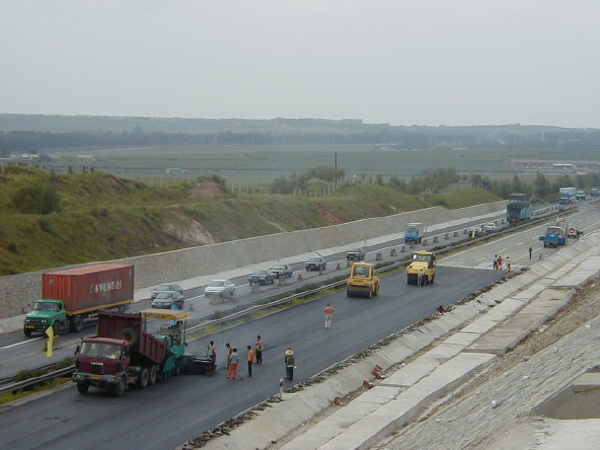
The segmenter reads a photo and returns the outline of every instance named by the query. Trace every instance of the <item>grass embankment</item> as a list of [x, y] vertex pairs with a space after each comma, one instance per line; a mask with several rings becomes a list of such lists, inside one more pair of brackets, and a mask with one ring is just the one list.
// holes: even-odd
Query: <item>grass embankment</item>
[[387, 187], [373, 185], [345, 186], [324, 198], [306, 198], [269, 194], [232, 194], [219, 178], [208, 177], [192, 183], [183, 183], [165, 188], [154, 187], [102, 173], [52, 175], [46, 171], [30, 168], [8, 167], [1, 177], [0, 206], [0, 276], [52, 268], [64, 265], [107, 260], [262, 235], [317, 227], [442, 205], [452, 209], [500, 200], [488, 192], [477, 189], [450, 190], [447, 194], [409, 195]]

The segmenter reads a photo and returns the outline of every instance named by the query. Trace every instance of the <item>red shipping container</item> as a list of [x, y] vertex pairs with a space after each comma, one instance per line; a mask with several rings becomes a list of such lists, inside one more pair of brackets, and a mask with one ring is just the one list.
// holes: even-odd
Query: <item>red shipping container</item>
[[133, 302], [134, 272], [134, 266], [121, 264], [100, 264], [42, 274], [42, 298], [47, 299], [56, 299], [64, 301], [69, 312], [85, 309], [91, 309], [116, 304], [124, 304]]

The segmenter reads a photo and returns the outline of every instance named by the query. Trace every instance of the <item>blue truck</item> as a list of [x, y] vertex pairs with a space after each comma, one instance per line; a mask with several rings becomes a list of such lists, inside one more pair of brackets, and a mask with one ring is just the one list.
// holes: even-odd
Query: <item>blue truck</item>
[[566, 244], [566, 235], [565, 228], [558, 223], [552, 223], [547, 226], [545, 234], [543, 236], [539, 236], [539, 240], [543, 241], [544, 248], [550, 247], [555, 248], [562, 246]]
[[406, 229], [404, 237], [404, 243], [421, 243], [423, 238], [424, 230], [424, 224], [420, 223], [409, 223], [406, 225]]
[[509, 224], [513, 224], [525, 221], [531, 219], [531, 205], [529, 201], [528, 195], [523, 193], [514, 193], [510, 195], [510, 197], [507, 206], [507, 220]]

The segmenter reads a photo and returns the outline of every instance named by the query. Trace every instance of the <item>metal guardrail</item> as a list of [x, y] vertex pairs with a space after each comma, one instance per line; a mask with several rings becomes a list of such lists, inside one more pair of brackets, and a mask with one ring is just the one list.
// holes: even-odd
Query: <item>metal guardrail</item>
[[0, 394], [7, 392], [17, 391], [31, 386], [39, 383], [45, 381], [65, 375], [72, 373], [75, 369], [74, 365], [64, 368], [36, 377], [21, 381], [15, 383], [7, 384], [0, 386]]

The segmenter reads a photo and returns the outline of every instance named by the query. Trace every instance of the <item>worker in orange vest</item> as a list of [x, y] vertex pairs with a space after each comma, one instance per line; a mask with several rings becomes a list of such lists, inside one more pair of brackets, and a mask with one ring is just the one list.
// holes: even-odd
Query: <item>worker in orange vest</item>
[[252, 377], [252, 370], [254, 359], [254, 350], [253, 350], [251, 345], [248, 345], [247, 348], [248, 355], [247, 357], [248, 377]]
[[330, 328], [332, 320], [333, 314], [335, 310], [330, 304], [326, 304], [328, 305], [324, 308], [325, 316], [325, 328]]

